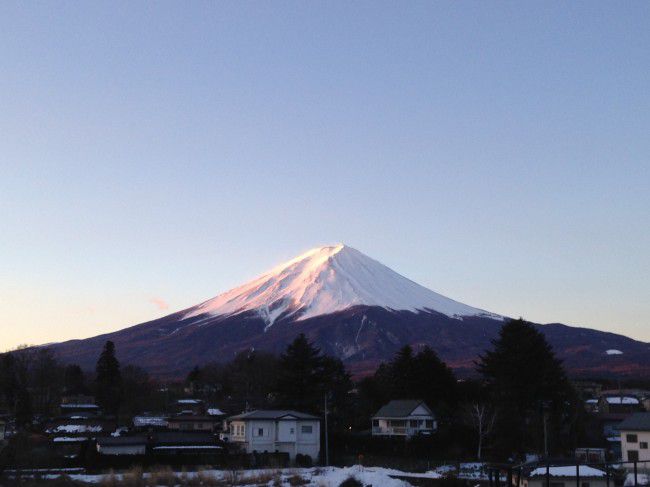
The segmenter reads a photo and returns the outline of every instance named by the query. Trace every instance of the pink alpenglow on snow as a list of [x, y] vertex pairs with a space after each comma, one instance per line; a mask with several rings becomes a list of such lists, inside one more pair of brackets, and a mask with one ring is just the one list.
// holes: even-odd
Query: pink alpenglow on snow
[[434, 292], [404, 277], [375, 260], [348, 246], [340, 244], [315, 248], [277, 267], [248, 283], [226, 292], [197, 306], [189, 311], [186, 317], [204, 315], [233, 315], [254, 310], [271, 326], [280, 316], [293, 316], [300, 320], [345, 310], [357, 305], [378, 306], [391, 310], [418, 311], [433, 311], [452, 317], [479, 316], [502, 320], [501, 316], [463, 304]]

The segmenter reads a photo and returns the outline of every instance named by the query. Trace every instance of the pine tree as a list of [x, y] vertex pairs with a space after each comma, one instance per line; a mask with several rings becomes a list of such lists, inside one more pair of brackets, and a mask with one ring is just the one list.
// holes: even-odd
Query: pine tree
[[[374, 385], [366, 383], [365, 390], [372, 393], [377, 400], [383, 399], [382, 404], [393, 399], [421, 399], [441, 417], [445, 419], [452, 414], [456, 401], [456, 380], [452, 371], [437, 355], [429, 346], [425, 347], [418, 353], [414, 355], [412, 347], [406, 345], [398, 351], [391, 362], [380, 365], [374, 376]], [[381, 405], [376, 403], [376, 407]]]
[[478, 370], [487, 381], [498, 416], [496, 428], [496, 437], [502, 454], [521, 453], [532, 448], [540, 451], [544, 451], [543, 424], [545, 415], [549, 422], [548, 434], [558, 435], [561, 428], [562, 417], [571, 389], [563, 367], [542, 333], [533, 325], [520, 319], [510, 321], [504, 324], [498, 336], [493, 342], [493, 349], [481, 357], [477, 365]]
[[457, 403], [456, 380], [452, 370], [446, 365], [430, 347], [426, 346], [414, 357], [413, 366], [413, 377], [410, 381], [414, 389], [411, 395], [417, 396], [416, 398], [422, 399], [430, 407], [443, 419], [448, 419], [453, 413]]
[[287, 348], [280, 358], [277, 388], [278, 403], [283, 406], [305, 411], [317, 411], [322, 400], [322, 383], [324, 379], [323, 360], [320, 350], [307, 340], [304, 334], [300, 334]]
[[85, 379], [83, 371], [79, 365], [71, 364], [64, 369], [64, 389], [67, 394], [83, 394], [87, 392], [85, 383]]
[[107, 341], [97, 362], [96, 369], [96, 396], [98, 404], [103, 409], [105, 413], [115, 415], [119, 412], [119, 408], [121, 400], [121, 379], [120, 366], [115, 354], [115, 344], [111, 341]]

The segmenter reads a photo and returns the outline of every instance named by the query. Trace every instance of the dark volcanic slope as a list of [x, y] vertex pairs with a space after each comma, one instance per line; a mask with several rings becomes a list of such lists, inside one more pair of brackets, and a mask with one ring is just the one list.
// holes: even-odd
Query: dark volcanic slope
[[[297, 334], [303, 332], [326, 353], [342, 358], [356, 375], [371, 373], [383, 361], [389, 360], [397, 349], [408, 343], [416, 347], [430, 345], [451, 366], [461, 374], [472, 373], [474, 360], [486, 350], [502, 325], [501, 321], [480, 317], [469, 317], [459, 320], [436, 313], [392, 312], [380, 307], [357, 306], [343, 311], [299, 321], [280, 319], [265, 331], [266, 323], [254, 312], [228, 317], [197, 316], [184, 320], [182, 312], [113, 333], [83, 340], [76, 340], [48, 346], [65, 362], [78, 363], [86, 368], [92, 368], [105, 341], [110, 339], [116, 343], [119, 359], [125, 364], [138, 364], [157, 376], [170, 378], [182, 376], [194, 366], [213, 361], [227, 361], [243, 350], [254, 349], [280, 353]], [[606, 374], [614, 371], [631, 375], [650, 374], [650, 345], [619, 335], [558, 324], [538, 325], [573, 375]], [[625, 354], [608, 356], [605, 352], [610, 349], [620, 350]]]

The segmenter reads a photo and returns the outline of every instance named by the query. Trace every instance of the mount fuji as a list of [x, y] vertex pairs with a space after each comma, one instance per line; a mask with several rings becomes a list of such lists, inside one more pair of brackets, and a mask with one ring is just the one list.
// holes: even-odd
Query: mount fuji
[[[179, 377], [196, 365], [214, 361], [227, 361], [241, 351], [254, 349], [280, 353], [297, 334], [304, 333], [326, 353], [341, 358], [354, 374], [360, 375], [370, 373], [383, 361], [389, 360], [400, 347], [409, 344], [416, 348], [429, 345], [451, 366], [461, 373], [471, 373], [475, 359], [491, 345], [506, 317], [455, 301], [419, 285], [353, 248], [341, 244], [315, 248], [267, 272], [253, 280], [188, 309], [116, 332], [91, 338], [48, 345], [63, 361], [78, 363], [84, 367], [92, 367], [105, 341], [115, 341], [119, 359], [124, 363], [138, 364], [160, 377]], [[573, 374], [606, 374], [614, 371], [635, 375], [650, 372], [650, 345], [620, 335], [558, 324], [537, 325]], [[607, 351], [613, 349], [622, 351], [616, 358], [608, 357]]]

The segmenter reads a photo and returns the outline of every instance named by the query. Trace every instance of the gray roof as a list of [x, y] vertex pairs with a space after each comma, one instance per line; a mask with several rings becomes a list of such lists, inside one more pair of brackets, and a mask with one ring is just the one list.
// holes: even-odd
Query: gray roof
[[650, 412], [639, 412], [635, 413], [624, 420], [617, 426], [620, 431], [650, 431]]
[[392, 400], [381, 408], [373, 417], [385, 417], [389, 418], [408, 417], [418, 406], [423, 405], [427, 410], [431, 411], [425, 403], [421, 400]]
[[153, 439], [156, 444], [188, 445], [212, 444], [218, 441], [216, 436], [210, 433], [194, 432], [160, 432], [155, 434]]
[[101, 446], [126, 446], [143, 444], [147, 444], [147, 438], [142, 436], [126, 436], [122, 437], [103, 437], [97, 439], [97, 443]]
[[313, 415], [292, 410], [256, 410], [229, 417], [229, 420], [265, 419], [276, 420], [290, 420], [294, 418], [308, 420], [319, 420], [320, 418]]

